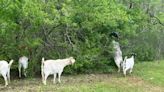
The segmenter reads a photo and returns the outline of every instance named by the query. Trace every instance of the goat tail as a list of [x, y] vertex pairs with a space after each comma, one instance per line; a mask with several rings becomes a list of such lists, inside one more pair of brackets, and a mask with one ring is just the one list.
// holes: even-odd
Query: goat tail
[[43, 72], [44, 62], [45, 60], [43, 56], [42, 59], [41, 70], [42, 82], [44, 82], [44, 70]]
[[42, 58], [42, 62], [46, 61], [45, 60], [43, 56]]
[[15, 60], [10, 60], [9, 64], [9, 68], [10, 68], [12, 64], [14, 61]]
[[45, 60], [43, 56], [42, 59], [41, 70], [43, 70], [44, 62]]
[[125, 56], [124, 61], [125, 62], [126, 62], [127, 56]]

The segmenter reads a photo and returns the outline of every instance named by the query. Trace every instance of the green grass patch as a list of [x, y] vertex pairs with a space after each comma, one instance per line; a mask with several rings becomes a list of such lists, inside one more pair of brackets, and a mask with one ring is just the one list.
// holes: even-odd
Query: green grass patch
[[152, 83], [156, 85], [164, 86], [164, 61], [160, 61], [159, 63], [157, 62], [144, 62], [136, 64], [134, 68], [134, 74], [142, 78], [147, 81]]

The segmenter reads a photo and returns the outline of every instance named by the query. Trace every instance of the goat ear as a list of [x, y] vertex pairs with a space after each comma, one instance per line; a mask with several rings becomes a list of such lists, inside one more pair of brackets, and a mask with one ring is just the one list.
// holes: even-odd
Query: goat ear
[[72, 59], [71, 60], [70, 58], [69, 63], [72, 64]]
[[72, 64], [74, 63], [74, 58], [73, 57], [69, 57], [69, 61], [70, 59], [69, 63]]
[[69, 64], [73, 63], [70, 61], [72, 60], [70, 56], [68, 59], [69, 60]]

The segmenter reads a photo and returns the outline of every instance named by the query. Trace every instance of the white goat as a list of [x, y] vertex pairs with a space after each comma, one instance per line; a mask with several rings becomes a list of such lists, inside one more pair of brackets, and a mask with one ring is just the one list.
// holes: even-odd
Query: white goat
[[21, 79], [21, 68], [23, 67], [24, 76], [26, 77], [27, 75], [27, 70], [26, 70], [28, 67], [28, 58], [25, 56], [23, 56], [19, 58], [19, 64], [18, 68], [19, 72], [19, 76]]
[[123, 73], [125, 77], [126, 75], [127, 70], [129, 70], [129, 73], [132, 73], [133, 68], [134, 64], [134, 55], [133, 55], [129, 58], [127, 58], [127, 55], [124, 59], [123, 64]]
[[8, 80], [10, 83], [10, 68], [13, 62], [13, 60], [12, 60], [8, 63], [7, 61], [1, 60], [0, 63], [0, 75], [2, 75], [5, 81], [5, 88], [8, 84]]
[[113, 40], [112, 42], [114, 47], [114, 60], [118, 68], [118, 72], [120, 72], [122, 61], [123, 63], [122, 52], [120, 48], [119, 43]]
[[42, 58], [41, 70], [42, 80], [43, 84], [46, 85], [46, 81], [48, 76], [51, 74], [55, 75], [54, 76], [53, 84], [54, 82], [55, 84], [56, 74], [58, 74], [58, 82], [60, 83], [61, 82], [60, 77], [62, 73], [65, 66], [74, 64], [75, 63], [75, 59], [72, 57], [71, 57], [64, 59], [50, 60], [44, 60], [44, 58]]

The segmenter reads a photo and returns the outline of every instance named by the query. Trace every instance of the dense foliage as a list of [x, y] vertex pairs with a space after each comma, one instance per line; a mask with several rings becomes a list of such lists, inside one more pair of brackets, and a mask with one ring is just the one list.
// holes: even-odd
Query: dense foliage
[[47, 59], [52, 59], [65, 58], [71, 56], [75, 57], [77, 61], [75, 65], [67, 68], [66, 73], [89, 73], [95, 71], [111, 71], [111, 67], [114, 66], [113, 59], [113, 51], [111, 43], [112, 38], [108, 35], [112, 32], [115, 31], [119, 33], [119, 40], [117, 40], [120, 44], [123, 52], [123, 56], [127, 55], [133, 52], [137, 53], [137, 59], [140, 61], [147, 60], [162, 59], [164, 56], [164, 18], [163, 5], [163, 0], [99, 0], [1, 0], [0, 3], [0, 59], [6, 59], [4, 60], [14, 59], [15, 61], [13, 69], [17, 69], [17, 61], [20, 56], [25, 55], [30, 58], [30, 66], [29, 71], [34, 71], [32, 75], [35, 73], [40, 72], [41, 57], [45, 57]]

